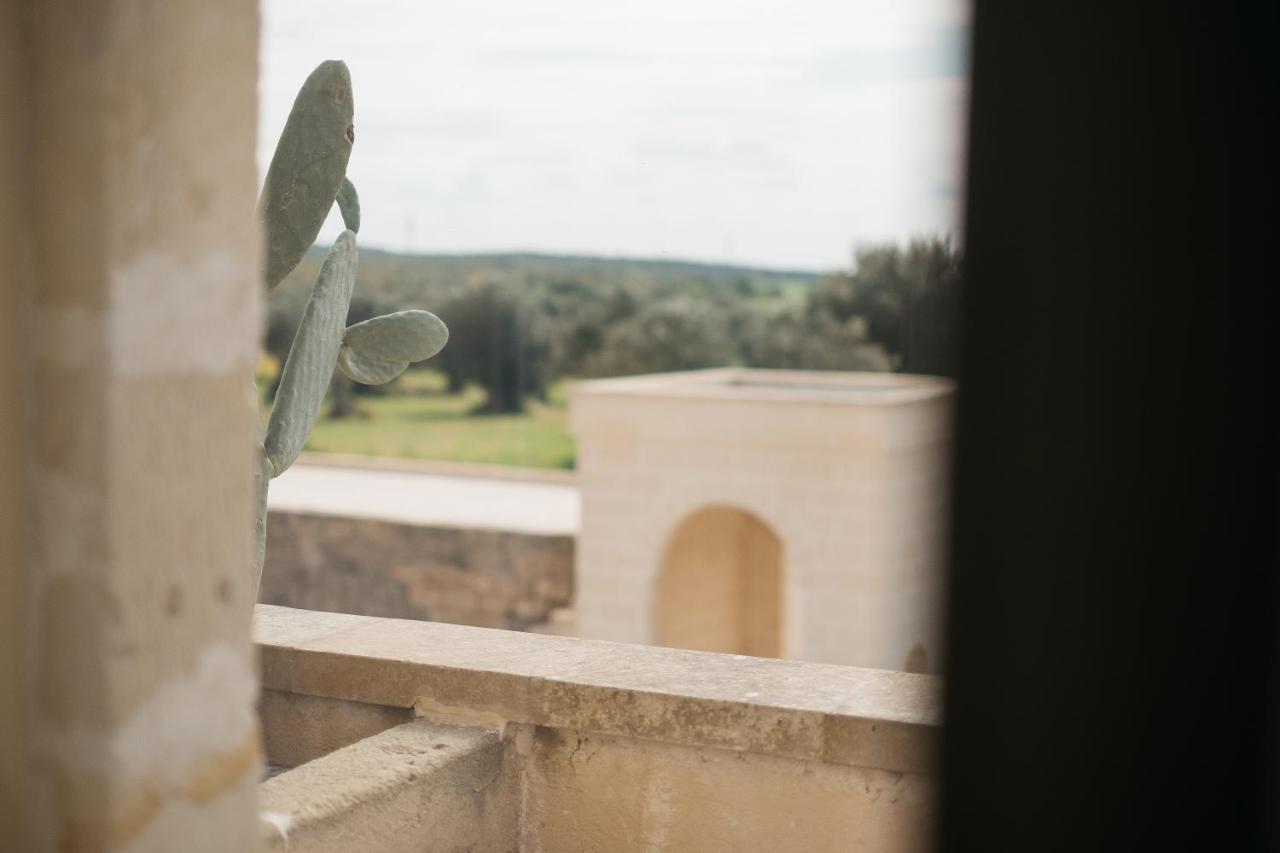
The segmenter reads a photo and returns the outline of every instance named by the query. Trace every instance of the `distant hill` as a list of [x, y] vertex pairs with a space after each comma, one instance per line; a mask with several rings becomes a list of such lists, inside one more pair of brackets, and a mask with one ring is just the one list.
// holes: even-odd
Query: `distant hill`
[[[812, 281], [821, 276], [820, 272], [756, 267], [670, 259], [572, 255], [526, 252], [459, 254], [407, 254], [372, 248], [361, 248], [361, 261], [373, 264], [392, 264], [410, 268], [440, 269], [485, 267], [536, 271], [551, 275], [563, 273], [616, 274], [637, 272], [647, 276], [674, 278], [699, 278], [719, 280], [730, 280], [744, 277]], [[311, 254], [322, 258], [324, 247], [313, 247]]]
[[[626, 288], [639, 296], [658, 298], [676, 295], [722, 295], [775, 298], [802, 294], [822, 276], [819, 272], [798, 270], [783, 270], [676, 260], [562, 255], [534, 253], [402, 254], [374, 248], [361, 248], [357, 294], [388, 304], [434, 304], [470, 284], [494, 283], [540, 287]], [[313, 247], [272, 301], [303, 298], [314, 279], [327, 247]]]

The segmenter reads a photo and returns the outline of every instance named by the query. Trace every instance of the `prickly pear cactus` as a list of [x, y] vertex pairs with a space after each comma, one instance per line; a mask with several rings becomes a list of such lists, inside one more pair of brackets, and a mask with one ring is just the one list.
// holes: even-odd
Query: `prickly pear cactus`
[[265, 283], [268, 293], [295, 268], [311, 245], [336, 202], [346, 228], [327, 253], [303, 314], [283, 370], [261, 449], [256, 476], [254, 578], [259, 584], [265, 555], [267, 493], [270, 480], [287, 470], [306, 443], [335, 369], [363, 384], [382, 384], [395, 378], [412, 363], [438, 354], [449, 338], [445, 325], [433, 313], [411, 309], [383, 316], [344, 328], [355, 283], [357, 263], [356, 233], [360, 224], [360, 205], [355, 187], [345, 175], [354, 140], [352, 86], [346, 64], [330, 59], [316, 68], [304, 83], [296, 99], [270, 165], [257, 211], [266, 231]]

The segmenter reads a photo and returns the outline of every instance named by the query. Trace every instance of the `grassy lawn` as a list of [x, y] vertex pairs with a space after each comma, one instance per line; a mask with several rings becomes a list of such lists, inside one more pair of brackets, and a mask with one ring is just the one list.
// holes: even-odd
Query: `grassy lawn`
[[[360, 396], [357, 416], [336, 420], [327, 417], [327, 401], [312, 432], [306, 450], [472, 463], [551, 468], [573, 468], [574, 446], [567, 425], [567, 403], [562, 385], [553, 388], [546, 404], [531, 401], [525, 415], [473, 415], [469, 413], [485, 398], [482, 390], [472, 387], [457, 395], [446, 394], [443, 377], [432, 370], [407, 371], [383, 396]], [[259, 388], [266, 388], [275, 366], [265, 364], [260, 371]]]

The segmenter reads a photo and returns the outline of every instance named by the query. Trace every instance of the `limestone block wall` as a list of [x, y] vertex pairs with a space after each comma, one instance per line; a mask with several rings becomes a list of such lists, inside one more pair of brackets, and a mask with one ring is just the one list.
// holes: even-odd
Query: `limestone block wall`
[[524, 630], [548, 621], [556, 609], [567, 606], [572, 599], [574, 539], [570, 536], [412, 524], [365, 518], [272, 510], [268, 518], [268, 546], [260, 599], [263, 603], [354, 614], [426, 620], [479, 626]]
[[13, 850], [223, 851], [255, 849], [259, 737], [253, 710], [257, 679], [248, 635], [254, 592], [250, 574], [251, 463], [258, 424], [249, 382], [255, 360], [260, 306], [255, 152], [258, 18], [254, 0], [207, 3], [194, 0], [8, 0], [0, 4], [0, 315], [0, 390], [8, 407], [0, 419], [0, 588], [3, 808], [0, 845]]
[[[754, 655], [770, 644], [758, 636], [731, 649], [712, 637], [726, 616], [693, 595], [667, 595], [663, 589], [683, 585], [691, 591], [719, 570], [707, 552], [712, 524], [702, 537], [685, 535], [709, 509], [729, 510], [758, 543], [739, 543], [735, 586], [720, 594], [721, 600], [758, 601], [765, 592], [747, 589], [754, 580], [775, 573], [776, 647], [779, 656], [883, 668], [936, 670], [941, 656], [939, 637], [952, 385], [945, 380], [897, 375], [731, 370], [715, 370], [578, 383], [572, 394], [571, 421], [577, 439], [582, 518], [577, 565], [576, 627], [582, 637], [646, 643], [664, 642]], [[671, 622], [706, 623], [709, 635], [700, 642], [688, 633], [663, 637]], [[772, 538], [779, 542], [778, 567], [753, 565]], [[759, 626], [760, 618], [738, 617], [740, 623]], [[684, 570], [684, 581], [668, 576]]]

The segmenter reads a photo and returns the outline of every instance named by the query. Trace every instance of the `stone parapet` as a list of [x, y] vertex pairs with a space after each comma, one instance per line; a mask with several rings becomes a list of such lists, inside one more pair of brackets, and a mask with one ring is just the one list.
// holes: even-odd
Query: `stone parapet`
[[[376, 789], [390, 804], [393, 793], [376, 780], [403, 776], [404, 802], [415, 803], [431, 789], [439, 802], [462, 795], [456, 816], [437, 826], [422, 825], [419, 849], [431, 849], [432, 831], [478, 850], [712, 850], [716, 842], [741, 850], [845, 850], [863, 847], [889, 852], [926, 850], [933, 814], [933, 753], [940, 713], [940, 684], [933, 676], [525, 634], [469, 627], [312, 612], [259, 604], [256, 624], [264, 686], [278, 703], [323, 703], [322, 713], [378, 729], [393, 725], [396, 713], [411, 711], [420, 721], [387, 730], [274, 778], [263, 789], [277, 824], [319, 826], [314, 797], [320, 795], [311, 778], [347, 779], [338, 788]], [[438, 771], [426, 755], [454, 750], [438, 732], [462, 732], [478, 769], [472, 778], [448, 761]], [[290, 851], [383, 849], [359, 844], [339, 849], [329, 844], [342, 821], [330, 814], [324, 832], [291, 835]], [[396, 820], [398, 805], [379, 811], [357, 796], [344, 806], [355, 820]], [[472, 813], [503, 817], [510, 840], [491, 824], [475, 824], [473, 840], [456, 825]], [[505, 791], [515, 804], [508, 811], [486, 799]], [[384, 756], [376, 771], [363, 769], [370, 749]], [[268, 725], [268, 738], [290, 736], [286, 730]], [[499, 742], [503, 758], [489, 756]]]

